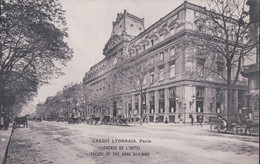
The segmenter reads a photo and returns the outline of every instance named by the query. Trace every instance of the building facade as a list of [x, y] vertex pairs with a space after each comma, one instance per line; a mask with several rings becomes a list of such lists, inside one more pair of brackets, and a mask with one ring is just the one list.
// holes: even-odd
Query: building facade
[[[185, 1], [184, 3], [162, 18], [146, 29], [144, 27], [144, 19], [139, 18], [125, 11], [117, 15], [116, 21], [113, 24], [113, 29], [110, 37], [103, 51], [105, 58], [90, 69], [86, 74], [83, 80], [83, 84], [89, 86], [97, 97], [104, 97], [104, 103], [110, 101], [110, 105], [99, 108], [99, 112], [95, 113], [93, 106], [89, 106], [89, 114], [112, 115], [124, 114], [128, 117], [140, 116], [142, 114], [151, 122], [157, 121], [160, 122], [191, 122], [191, 116], [196, 121], [197, 116], [203, 116], [204, 122], [207, 122], [209, 117], [218, 113], [227, 114], [227, 88], [226, 84], [219, 75], [205, 76], [209, 74], [201, 69], [205, 65], [212, 63], [202, 58], [197, 58], [193, 59], [188, 56], [201, 52], [196, 49], [187, 47], [186, 40], [191, 36], [195, 36], [198, 34], [209, 35], [204, 27], [206, 22], [201, 21], [201, 15], [206, 9]], [[142, 83], [142, 94], [134, 87], [125, 86], [121, 84], [119, 75], [121, 71], [129, 72], [138, 65], [143, 65], [142, 71], [145, 67]], [[244, 99], [247, 89], [247, 80], [240, 75], [234, 90], [234, 100], [235, 108], [239, 109], [244, 107]], [[215, 64], [211, 66], [220, 74], [225, 76], [226, 72], [224, 68], [225, 63], [222, 58], [214, 55]], [[120, 69], [123, 64], [126, 69]], [[103, 96], [107, 94], [108, 100]], [[232, 74], [232, 79], [235, 73], [235, 70]], [[196, 74], [191, 74], [191, 72], [196, 72]], [[137, 84], [140, 86], [140, 80]]]
[[[247, 96], [246, 94], [247, 100], [247, 105], [245, 109], [247, 110], [251, 119], [257, 122], [259, 122], [259, 90], [260, 86], [259, 79], [259, 41], [252, 53], [251, 54], [251, 59], [253, 59], [246, 62], [242, 72], [242, 75], [248, 78], [248, 84], [249, 90]], [[247, 4], [250, 8], [250, 18], [253, 23], [250, 28], [250, 33], [249, 37], [253, 39], [257, 39], [256, 36], [259, 36], [259, 1], [257, 0], [247, 0]]]

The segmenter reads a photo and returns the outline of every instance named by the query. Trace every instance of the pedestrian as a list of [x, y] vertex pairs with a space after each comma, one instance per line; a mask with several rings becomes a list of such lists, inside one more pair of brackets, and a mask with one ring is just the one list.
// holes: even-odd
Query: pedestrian
[[191, 116], [191, 124], [193, 127], [194, 120], [193, 116]]
[[5, 130], [8, 130], [9, 126], [9, 118], [6, 114], [4, 117], [4, 126]]
[[165, 119], [165, 124], [167, 124], [168, 123], [167, 116]]

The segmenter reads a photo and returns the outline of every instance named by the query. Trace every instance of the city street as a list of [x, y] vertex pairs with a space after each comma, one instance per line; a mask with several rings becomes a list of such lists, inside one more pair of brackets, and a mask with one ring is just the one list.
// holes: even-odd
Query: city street
[[100, 125], [89, 125], [85, 123], [77, 124], [69, 124], [66, 122], [50, 122], [46, 121], [40, 122], [35, 122], [29, 121], [29, 128], [18, 128], [14, 131], [11, 142], [9, 152], [8, 164], [35, 163], [77, 163], [142, 163], [220, 163], [251, 164], [258, 163], [259, 159], [259, 138], [250, 136], [240, 136], [228, 134], [221, 134], [213, 133], [208, 131], [209, 127], [208, 125], [202, 127], [198, 126], [187, 126], [164, 124], [146, 124], [143, 126], [122, 126]]

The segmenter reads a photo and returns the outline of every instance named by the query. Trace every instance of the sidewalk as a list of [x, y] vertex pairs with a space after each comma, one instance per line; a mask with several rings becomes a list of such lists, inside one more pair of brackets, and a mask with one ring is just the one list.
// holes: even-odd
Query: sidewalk
[[5, 162], [5, 157], [10, 138], [11, 138], [12, 130], [14, 128], [10, 127], [9, 128], [8, 130], [4, 130], [4, 129], [3, 127], [0, 131], [0, 164], [4, 164]]

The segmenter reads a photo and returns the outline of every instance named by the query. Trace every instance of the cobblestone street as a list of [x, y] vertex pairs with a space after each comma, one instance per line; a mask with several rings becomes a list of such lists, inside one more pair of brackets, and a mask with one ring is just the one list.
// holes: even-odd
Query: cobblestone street
[[57, 164], [66, 163], [114, 163], [200, 163], [212, 163], [257, 164], [259, 160], [259, 138], [255, 136], [243, 136], [227, 134], [222, 134], [209, 132], [209, 126], [184, 126], [167, 124], [146, 124], [142, 126], [122, 126], [100, 125], [89, 125], [84, 123], [78, 124], [69, 124], [66, 122], [52, 122], [45, 121], [41, 122], [29, 122], [29, 128], [18, 128], [14, 131], [11, 142], [7, 162], [8, 164], [37, 163], [53, 163]]

